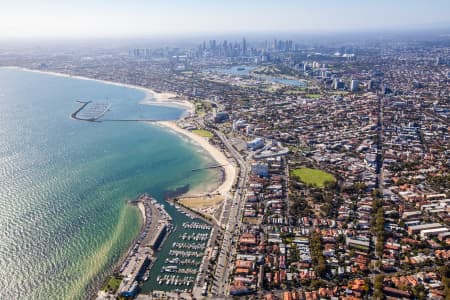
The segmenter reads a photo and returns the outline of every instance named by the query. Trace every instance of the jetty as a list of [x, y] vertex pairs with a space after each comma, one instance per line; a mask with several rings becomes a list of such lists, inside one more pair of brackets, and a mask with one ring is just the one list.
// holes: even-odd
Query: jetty
[[121, 283], [116, 290], [103, 290], [99, 291], [96, 299], [106, 299], [135, 296], [138, 292], [140, 283], [146, 281], [151, 267], [153, 263], [156, 259], [155, 254], [160, 248], [166, 237], [173, 229], [172, 218], [166, 211], [163, 204], [161, 204], [148, 194], [144, 194], [129, 202], [131, 205], [137, 205], [142, 214], [144, 223], [138, 236], [134, 241], [119, 266], [115, 269], [114, 274], [111, 278], [117, 278], [121, 279]]
[[206, 166], [208, 167], [199, 168], [195, 168], [191, 170], [193, 172], [209, 169], [219, 168], [227, 166], [224, 164], [218, 164], [220, 165]]
[[147, 122], [159, 122], [162, 120], [148, 119], [105, 119], [101, 121], [104, 122]]

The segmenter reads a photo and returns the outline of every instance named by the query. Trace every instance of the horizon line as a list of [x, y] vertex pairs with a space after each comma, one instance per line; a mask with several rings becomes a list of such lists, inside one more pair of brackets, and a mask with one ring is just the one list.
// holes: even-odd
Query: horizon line
[[161, 37], [192, 38], [211, 36], [239, 36], [244, 37], [249, 36], [274, 35], [313, 36], [325, 36], [335, 34], [341, 35], [344, 34], [354, 34], [358, 35], [363, 34], [408, 34], [432, 32], [437, 33], [437, 31], [449, 30], [449, 33], [441, 32], [441, 34], [450, 34], [450, 24], [444, 24], [440, 25], [419, 28], [418, 25], [403, 27], [368, 28], [358, 29], [312, 30], [244, 30], [218, 31], [192, 31], [187, 33], [173, 32], [164, 32], [132, 33], [104, 34], [96, 33], [89, 35], [84, 34], [50, 35], [37, 35], [0, 36], [0, 41], [19, 41], [28, 40], [33, 41], [80, 40], [103, 39], [101, 40], [128, 39], [161, 39]]

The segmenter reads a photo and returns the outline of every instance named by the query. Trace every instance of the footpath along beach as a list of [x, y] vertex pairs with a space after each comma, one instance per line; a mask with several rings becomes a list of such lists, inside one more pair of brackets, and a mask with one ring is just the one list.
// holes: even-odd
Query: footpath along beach
[[188, 138], [193, 141], [206, 151], [219, 165], [221, 165], [224, 172], [224, 177], [222, 182], [219, 187], [211, 191], [198, 191], [199, 194], [204, 193], [217, 194], [217, 193], [225, 197], [231, 189], [233, 185], [235, 179], [236, 173], [236, 168], [226, 157], [222, 151], [221, 151], [213, 145], [209, 143], [208, 139], [200, 136], [190, 131], [183, 129], [178, 126], [176, 122], [168, 121], [157, 122], [159, 124], [170, 129], [175, 132], [187, 137]]

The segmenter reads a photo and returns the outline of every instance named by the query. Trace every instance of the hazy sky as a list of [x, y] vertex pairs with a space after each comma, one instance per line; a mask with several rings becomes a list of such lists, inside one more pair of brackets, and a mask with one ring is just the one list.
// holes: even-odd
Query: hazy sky
[[114, 35], [139, 35], [199, 33], [245, 33], [271, 31], [271, 32], [352, 31], [415, 28], [450, 25], [450, 0], [308, 0], [199, 0], [0, 0], [0, 37], [81, 36]]

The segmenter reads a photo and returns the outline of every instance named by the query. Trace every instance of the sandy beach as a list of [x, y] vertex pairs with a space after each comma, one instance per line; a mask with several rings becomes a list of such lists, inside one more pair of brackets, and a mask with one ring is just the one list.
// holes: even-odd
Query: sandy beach
[[[223, 181], [219, 187], [209, 194], [219, 194], [225, 197], [231, 189], [236, 176], [236, 167], [225, 157], [224, 153], [211, 144], [209, 143], [208, 139], [200, 136], [182, 128], [178, 126], [176, 122], [170, 121], [162, 121], [157, 123], [168, 128], [173, 131], [177, 133], [181, 134], [187, 137], [198, 144], [211, 155], [218, 164], [223, 165], [224, 175]], [[188, 192], [188, 196], [197, 196], [195, 195], [190, 195]]]
[[[209, 143], [208, 139], [195, 134], [178, 126], [176, 122], [172, 121], [162, 121], [156, 123], [158, 124], [186, 137], [193, 141], [205, 150], [218, 164], [223, 165], [224, 177], [222, 182], [219, 187], [212, 191], [201, 190], [200, 193], [219, 194], [225, 197], [231, 189], [236, 176], [236, 168], [225, 156], [221, 151]], [[135, 89], [143, 91], [147, 96], [138, 103], [148, 105], [168, 106], [184, 108], [186, 112], [183, 117], [194, 112], [195, 108], [193, 103], [187, 100], [181, 99], [174, 93], [158, 93], [148, 88], [122, 83], [97, 79], [81, 76], [76, 76], [57, 72], [36, 70], [25, 68], [12, 66], [7, 68], [18, 69], [26, 71], [56, 76], [101, 82], [102, 83]], [[193, 192], [189, 192], [184, 196], [201, 196], [198, 194], [193, 194]], [[150, 123], [154, 125], [155, 123]]]
[[37, 73], [69, 78], [73, 78], [83, 80], [95, 81], [107, 84], [123, 87], [135, 89], [139, 90], [145, 93], [147, 95], [138, 103], [146, 105], [155, 105], [173, 107], [180, 107], [186, 110], [187, 113], [192, 114], [195, 108], [193, 104], [187, 100], [181, 99], [176, 94], [172, 93], [165, 92], [159, 93], [145, 87], [111, 81], [104, 80], [98, 79], [55, 72], [49, 71], [44, 71], [12, 66], [1, 67], [3, 68], [16, 69]]
[[194, 113], [195, 109], [194, 105], [190, 101], [181, 99], [175, 94], [166, 92], [162, 93], [158, 93], [154, 91], [147, 89], [143, 88], [142, 90], [148, 95], [144, 99], [139, 102], [140, 104], [149, 105], [154, 105], [172, 107], [180, 107], [186, 110], [186, 114], [192, 115]]

